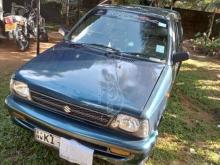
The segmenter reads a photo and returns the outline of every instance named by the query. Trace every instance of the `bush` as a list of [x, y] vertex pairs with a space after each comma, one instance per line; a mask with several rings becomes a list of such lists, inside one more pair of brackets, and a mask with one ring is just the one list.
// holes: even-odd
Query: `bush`
[[214, 37], [210, 39], [210, 37], [209, 39], [206, 33], [200, 34], [202, 33], [198, 33], [197, 35], [196, 33], [195, 39], [193, 41], [195, 47], [207, 55], [213, 56], [217, 54], [220, 54], [220, 37], [216, 38], [214, 38]]

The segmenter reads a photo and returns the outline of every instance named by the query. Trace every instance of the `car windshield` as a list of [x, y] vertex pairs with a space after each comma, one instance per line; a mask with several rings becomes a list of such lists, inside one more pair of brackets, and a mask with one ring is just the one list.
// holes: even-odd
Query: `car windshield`
[[79, 44], [81, 43], [86, 44], [92, 44], [97, 46], [101, 46], [104, 48], [108, 47], [119, 51], [123, 56], [123, 53], [129, 54], [130, 56], [134, 56], [144, 58], [162, 60], [166, 60], [167, 56], [168, 40], [168, 25], [166, 20], [147, 16], [143, 14], [138, 14], [129, 12], [125, 12], [111, 9], [97, 9], [84, 18], [84, 19], [73, 31], [71, 35], [71, 42]]

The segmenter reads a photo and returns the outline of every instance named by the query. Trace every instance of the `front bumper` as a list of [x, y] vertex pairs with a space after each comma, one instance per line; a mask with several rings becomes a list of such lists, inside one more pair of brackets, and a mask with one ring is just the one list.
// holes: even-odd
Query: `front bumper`
[[[153, 132], [149, 138], [145, 139], [138, 140], [125, 136], [116, 134], [106, 129], [96, 127], [79, 122], [75, 121], [72, 119], [62, 116], [56, 114], [42, 109], [18, 100], [10, 95], [5, 99], [5, 104], [14, 121], [18, 124], [32, 131], [36, 128], [38, 128], [69, 139], [74, 139], [87, 146], [95, 150], [94, 154], [95, 156], [108, 161], [115, 164], [137, 164], [146, 158], [154, 145], [156, 141], [158, 132]], [[124, 157], [117, 155], [112, 154], [109, 150], [110, 147], [113, 147], [125, 150], [130, 152], [132, 156]]]

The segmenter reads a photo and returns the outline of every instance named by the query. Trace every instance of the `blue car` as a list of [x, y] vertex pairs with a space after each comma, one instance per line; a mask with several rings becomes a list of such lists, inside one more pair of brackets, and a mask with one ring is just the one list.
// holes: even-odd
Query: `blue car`
[[13, 121], [21, 126], [33, 131], [36, 141], [40, 142], [59, 150], [60, 157], [72, 163], [91, 165], [95, 156], [115, 164], [126, 164], [133, 165], [144, 164], [149, 157], [150, 152], [155, 144], [158, 136], [158, 127], [166, 107], [173, 83], [183, 61], [188, 59], [189, 55], [181, 50], [181, 43], [183, 34], [180, 15], [171, 10], [142, 6], [127, 6], [99, 5], [85, 15], [69, 32], [65, 32], [64, 40], [41, 54], [24, 65], [12, 76], [10, 85], [11, 91], [5, 102]]

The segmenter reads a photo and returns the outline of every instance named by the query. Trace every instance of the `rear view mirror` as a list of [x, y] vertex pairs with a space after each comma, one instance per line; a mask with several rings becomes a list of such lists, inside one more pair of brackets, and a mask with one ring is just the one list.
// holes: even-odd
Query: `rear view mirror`
[[70, 31], [66, 28], [62, 26], [63, 27], [60, 27], [58, 31], [64, 38], [64, 40], [65, 40], [69, 32]]
[[181, 52], [179, 53], [175, 53], [173, 56], [173, 63], [175, 63], [185, 61], [189, 59], [189, 53], [187, 52]]

